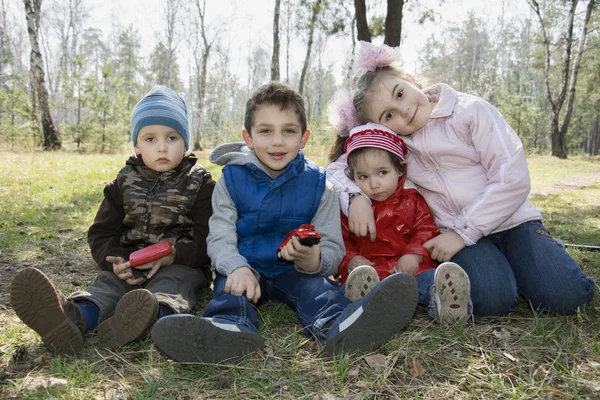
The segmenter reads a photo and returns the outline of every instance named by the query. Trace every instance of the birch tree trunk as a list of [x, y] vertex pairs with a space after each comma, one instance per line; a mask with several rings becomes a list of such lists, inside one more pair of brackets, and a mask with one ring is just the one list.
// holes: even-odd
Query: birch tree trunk
[[[567, 17], [567, 27], [561, 36], [564, 44], [561, 77], [558, 87], [558, 95], [554, 96], [552, 90], [556, 85], [551, 82], [550, 72], [551, 56], [551, 45], [540, 6], [536, 0], [526, 0], [536, 15], [540, 24], [545, 52], [545, 58], [544, 77], [546, 89], [546, 95], [552, 111], [551, 128], [552, 155], [562, 159], [567, 159], [566, 135], [572, 115], [575, 96], [575, 88], [580, 62], [584, 49], [588, 26], [595, 4], [595, 0], [589, 0], [583, 22], [577, 53], [571, 70], [571, 53], [573, 42], [574, 19], [578, 0], [571, 0]], [[562, 124], [559, 120], [566, 96], [567, 98], [567, 107]], [[572, 76], [569, 82], [569, 72]]]
[[61, 147], [60, 135], [53, 123], [48, 102], [48, 92], [45, 85], [45, 79], [43, 67], [43, 62], [38, 39], [41, 4], [42, 0], [23, 0], [25, 7], [28, 34], [31, 46], [30, 65], [34, 79], [31, 83], [35, 88], [35, 97], [37, 100], [37, 106], [41, 113], [41, 119], [44, 141], [43, 146], [44, 150], [59, 150]]
[[280, 7], [280, 0], [276, 0], [275, 5], [273, 25], [273, 50], [271, 68], [271, 81], [280, 81], [280, 67], [279, 60], [280, 48], [279, 29]]
[[309, 32], [307, 45], [307, 49], [304, 63], [301, 74], [298, 91], [301, 96], [303, 95], [304, 87], [309, 64], [310, 64], [310, 56], [312, 49], [313, 44], [315, 27], [317, 19], [322, 7], [321, 6], [322, 0], [317, 0], [312, 7], [312, 14], [309, 27]]

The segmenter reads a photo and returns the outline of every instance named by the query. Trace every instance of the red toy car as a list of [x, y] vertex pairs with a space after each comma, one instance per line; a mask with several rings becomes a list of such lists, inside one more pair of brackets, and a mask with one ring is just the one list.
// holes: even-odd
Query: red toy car
[[301, 244], [309, 247], [315, 245], [319, 243], [321, 238], [320, 234], [316, 231], [314, 226], [309, 224], [304, 224], [299, 227], [288, 232], [284, 238], [281, 244], [277, 250], [277, 258], [281, 260], [281, 251], [294, 236], [298, 237]]
[[171, 253], [171, 245], [169, 241], [165, 240], [160, 242], [142, 249], [136, 251], [130, 254], [129, 258], [129, 262], [131, 267], [142, 265], [151, 261], [153, 261], [165, 256]]

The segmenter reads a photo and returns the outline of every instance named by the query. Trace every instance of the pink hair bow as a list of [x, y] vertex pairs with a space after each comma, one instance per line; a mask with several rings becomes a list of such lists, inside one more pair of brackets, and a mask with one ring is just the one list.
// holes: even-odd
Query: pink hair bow
[[330, 122], [337, 132], [342, 137], [348, 137], [350, 130], [359, 125], [356, 114], [356, 111], [353, 102], [353, 93], [348, 89], [343, 88], [338, 90], [334, 95], [328, 106], [328, 117]]
[[355, 59], [353, 69], [355, 76], [360, 76], [367, 72], [372, 72], [378, 67], [383, 67], [390, 66], [391, 64], [400, 60], [399, 52], [399, 48], [393, 48], [386, 45], [378, 46], [369, 42], [359, 41], [358, 43], [359, 47]]

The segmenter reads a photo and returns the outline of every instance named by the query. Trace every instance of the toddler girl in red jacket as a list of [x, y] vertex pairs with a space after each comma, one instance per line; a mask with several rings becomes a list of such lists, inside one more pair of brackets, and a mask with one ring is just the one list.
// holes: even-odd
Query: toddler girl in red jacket
[[468, 276], [458, 264], [447, 262], [440, 265], [432, 259], [423, 244], [439, 234], [428, 206], [416, 188], [406, 181], [406, 158], [408, 151], [403, 140], [385, 127], [370, 123], [351, 129], [345, 148], [348, 177], [357, 184], [363, 193], [371, 199], [375, 220], [377, 236], [373, 243], [368, 236], [360, 237], [352, 233], [345, 215], [341, 213], [343, 238], [346, 248], [346, 254], [339, 268], [340, 281], [346, 284], [346, 296], [352, 300], [362, 297], [380, 280], [396, 272], [403, 272], [415, 276], [419, 290], [419, 303], [425, 306], [428, 313], [444, 324], [466, 324], [469, 317], [470, 284]]

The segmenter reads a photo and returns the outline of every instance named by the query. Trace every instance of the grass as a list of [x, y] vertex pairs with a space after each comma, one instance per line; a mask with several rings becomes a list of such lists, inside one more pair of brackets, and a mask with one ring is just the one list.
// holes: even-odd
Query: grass
[[[534, 312], [523, 302], [508, 316], [493, 318], [478, 318], [471, 327], [449, 329], [440, 327], [420, 308], [410, 327], [375, 353], [325, 359], [318, 356], [319, 345], [306, 338], [293, 312], [281, 304], [269, 303], [259, 309], [266, 349], [237, 363], [218, 365], [185, 365], [171, 362], [157, 353], [149, 340], [137, 341], [115, 352], [100, 347], [96, 337], [87, 335], [85, 349], [75, 357], [57, 357], [47, 353], [36, 334], [20, 322], [9, 305], [8, 293], [11, 277], [25, 266], [35, 266], [45, 271], [63, 292], [70, 293], [91, 283], [97, 271], [87, 248], [86, 233], [102, 198], [102, 188], [122, 166], [126, 155], [81, 155], [63, 152], [0, 153], [0, 299], [0, 398], [52, 398], [75, 399], [117, 398], [208, 398], [212, 399], [251, 398], [363, 399], [368, 398], [479, 398], [491, 399], [556, 398], [562, 399], [598, 398], [600, 394], [600, 302], [597, 295], [591, 306], [565, 318]], [[554, 236], [568, 243], [600, 245], [600, 159], [579, 158], [560, 160], [543, 155], [528, 158], [532, 177], [533, 201], [543, 212], [546, 226]], [[600, 281], [600, 253], [568, 248], [587, 274]], [[27, 382], [35, 378], [46, 379], [50, 377], [66, 379], [66, 386], [33, 389]], [[325, 152], [307, 149], [319, 165], [326, 164]], [[207, 291], [193, 312], [199, 314], [211, 296]], [[210, 166], [216, 179], [220, 175], [219, 167]], [[207, 154], [201, 154], [201, 163], [208, 167]], [[13, 359], [18, 354], [25, 354], [18, 360]]]

